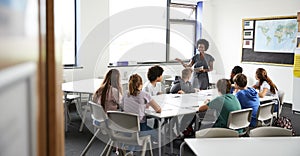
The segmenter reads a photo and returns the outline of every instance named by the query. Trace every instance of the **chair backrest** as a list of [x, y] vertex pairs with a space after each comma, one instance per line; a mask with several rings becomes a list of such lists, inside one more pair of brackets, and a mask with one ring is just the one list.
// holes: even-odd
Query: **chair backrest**
[[110, 120], [112, 121], [119, 126], [120, 126], [127, 129], [135, 131], [140, 131], [140, 125], [139, 116], [136, 114], [126, 112], [114, 111], [108, 111], [107, 114]]
[[279, 101], [280, 103], [278, 104], [282, 105], [283, 104], [283, 100], [285, 93], [283, 90], [278, 90], [278, 95]]
[[257, 113], [257, 125], [261, 123], [263, 125], [264, 125], [264, 121], [270, 120], [268, 121], [270, 122], [266, 125], [271, 125], [271, 120], [272, 122], [274, 108], [275, 102], [273, 101], [271, 102], [259, 105], [259, 107]]
[[257, 127], [257, 128], [250, 130], [249, 136], [252, 137], [279, 137], [288, 136], [292, 136], [292, 130], [287, 129], [279, 127]]
[[201, 130], [197, 131], [196, 130], [195, 137], [198, 138], [217, 138], [234, 137], [239, 137], [239, 133], [237, 131], [225, 128], [208, 128], [204, 129]]
[[128, 144], [137, 145], [141, 145], [143, 144], [139, 138], [139, 132], [140, 128], [139, 121], [139, 116], [136, 114], [124, 112], [116, 111], [108, 111], [107, 114], [109, 119], [108, 126], [109, 130], [110, 130], [109, 134], [111, 139], [114, 141], [122, 142]]
[[248, 128], [250, 124], [252, 111], [252, 108], [246, 108], [248, 109], [243, 109], [230, 112], [228, 119], [227, 126], [229, 128], [235, 130], [239, 129]]
[[[91, 115], [92, 119], [97, 121], [99, 122], [103, 122], [107, 119], [107, 115], [106, 115], [105, 111], [104, 111], [102, 106], [91, 101], [87, 102], [89, 103], [91, 110]], [[94, 122], [93, 122], [94, 124], [96, 123]]]

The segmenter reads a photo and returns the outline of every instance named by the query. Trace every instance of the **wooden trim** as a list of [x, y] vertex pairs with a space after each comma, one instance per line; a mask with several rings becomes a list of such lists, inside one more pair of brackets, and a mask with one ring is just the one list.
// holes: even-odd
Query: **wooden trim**
[[49, 156], [55, 155], [56, 156], [64, 156], [64, 120], [63, 109], [62, 98], [63, 96], [61, 88], [62, 78], [62, 67], [61, 56], [59, 55], [59, 51], [55, 51], [54, 16], [54, 0], [46, 0], [46, 23], [47, 21], [46, 30], [46, 38], [47, 42], [46, 47], [47, 55], [46, 53], [47, 83], [47, 100], [46, 98], [47, 104], [47, 116], [48, 120], [47, 125], [48, 133], [48, 152], [47, 150]]
[[46, 65], [46, 41], [47, 43], [46, 36], [46, 16], [45, 18], [46, 12], [45, 13], [46, 7], [46, 0], [40, 0], [38, 1], [39, 11], [39, 51], [38, 72], [38, 91], [39, 95], [38, 106], [37, 124], [38, 122], [37, 128], [38, 126], [37, 135], [37, 155], [39, 156], [40, 155], [47, 156], [48, 143], [47, 134], [47, 103], [46, 99], [47, 95], [46, 86], [47, 82], [46, 81], [46, 70], [47, 72]]

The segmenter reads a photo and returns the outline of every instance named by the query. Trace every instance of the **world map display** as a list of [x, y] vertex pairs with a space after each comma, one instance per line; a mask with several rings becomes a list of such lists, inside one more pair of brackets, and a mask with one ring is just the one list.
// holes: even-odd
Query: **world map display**
[[296, 47], [297, 42], [296, 40], [298, 24], [296, 19], [279, 19], [275, 20], [257, 20], [255, 24], [254, 51], [259, 52], [285, 52], [292, 53]]

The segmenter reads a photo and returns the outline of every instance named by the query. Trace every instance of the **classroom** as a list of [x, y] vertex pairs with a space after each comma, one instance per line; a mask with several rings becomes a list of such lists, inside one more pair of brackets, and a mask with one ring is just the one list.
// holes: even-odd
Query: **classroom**
[[[0, 1], [1, 14], [0, 37], [1, 42], [0, 85], [0, 95], [3, 117], [0, 130], [8, 136], [0, 139], [0, 155], [91, 155], [105, 154], [106, 145], [115, 142], [110, 155], [118, 154], [145, 155], [160, 155], [238, 155], [231, 151], [236, 144], [245, 145], [240, 147], [239, 152], [245, 152], [245, 155], [266, 154], [265, 148], [275, 149], [270, 154], [300, 155], [300, 150], [296, 146], [300, 141], [300, 97], [300, 66], [300, 1], [263, 0], [126, 0], [77, 1], [71, 0], [33, 0], [18, 4], [15, 0]], [[234, 131], [237, 136], [228, 138], [220, 135], [216, 140], [203, 136], [213, 131], [220, 119], [215, 119], [206, 129], [205, 124], [213, 104], [213, 100], [226, 94], [219, 90], [221, 79], [231, 79], [232, 69], [236, 66], [242, 67], [243, 71], [234, 78], [230, 85], [238, 90], [244, 90], [239, 85], [239, 76], [245, 75], [247, 87], [251, 88], [257, 84], [257, 69], [265, 69], [272, 83], [268, 84], [270, 92], [275, 83], [275, 96], [261, 96], [259, 85], [256, 91], [257, 98], [263, 113], [263, 106], [272, 103], [272, 117], [270, 125], [259, 125], [263, 128], [274, 127], [274, 120], [283, 117], [289, 119], [295, 136], [283, 137], [251, 137], [258, 126], [250, 126], [252, 109], [248, 116], [245, 136], [240, 134], [241, 130]], [[136, 112], [133, 105], [126, 107], [127, 92], [131, 92], [134, 79], [142, 82], [144, 100], [150, 108], [138, 108], [140, 117], [138, 127], [142, 129], [142, 122], [146, 121], [155, 133], [148, 134], [141, 149], [126, 149], [122, 140], [126, 136], [114, 139], [114, 133], [104, 131], [108, 129], [115, 131], [112, 125], [104, 126], [100, 124], [96, 125], [92, 110], [104, 107], [94, 106], [96, 90], [107, 80], [111, 71], [117, 71], [118, 79], [114, 81], [118, 86], [122, 97], [118, 103], [118, 110]], [[161, 70], [154, 79], [159, 87], [159, 93], [153, 95], [144, 88], [152, 82], [149, 77], [150, 69]], [[192, 85], [192, 93], [185, 91], [172, 93], [175, 84], [182, 81], [188, 85]], [[212, 149], [213, 145], [229, 149], [217, 151]], [[191, 125], [194, 135], [184, 135]], [[238, 91], [230, 95], [239, 101]], [[119, 113], [108, 112], [108, 118]], [[232, 129], [226, 119], [226, 130]], [[246, 152], [249, 148], [261, 149], [256, 151]], [[111, 123], [104, 114], [104, 123]], [[281, 149], [284, 143], [288, 144], [287, 149]], [[206, 63], [198, 63], [197, 56]], [[190, 72], [190, 76], [185, 77], [184, 72]], [[200, 73], [206, 77], [203, 83]], [[243, 110], [243, 104], [240, 100], [241, 106], [238, 110]], [[16, 145], [21, 150], [13, 150]], [[128, 122], [123, 118], [126, 127]], [[204, 105], [208, 107], [201, 111]]]

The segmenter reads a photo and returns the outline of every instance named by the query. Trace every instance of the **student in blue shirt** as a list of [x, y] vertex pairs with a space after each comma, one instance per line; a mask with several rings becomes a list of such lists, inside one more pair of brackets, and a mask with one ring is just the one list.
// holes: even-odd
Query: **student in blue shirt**
[[242, 109], [250, 108], [254, 109], [252, 111], [250, 127], [255, 127], [256, 125], [256, 117], [258, 108], [260, 104], [258, 94], [255, 89], [251, 87], [247, 87], [247, 78], [244, 74], [240, 73], [234, 77], [234, 82], [236, 90], [237, 88], [237, 93], [235, 94], [241, 105]]

